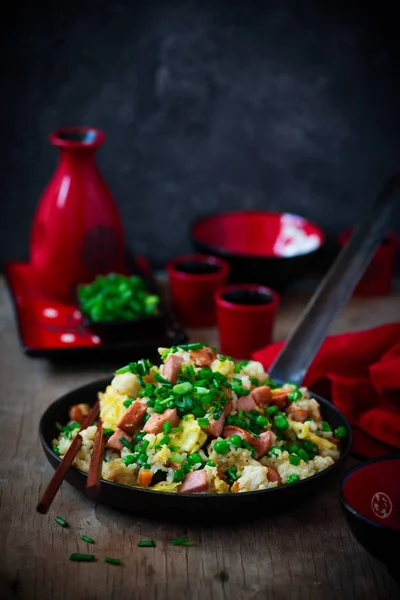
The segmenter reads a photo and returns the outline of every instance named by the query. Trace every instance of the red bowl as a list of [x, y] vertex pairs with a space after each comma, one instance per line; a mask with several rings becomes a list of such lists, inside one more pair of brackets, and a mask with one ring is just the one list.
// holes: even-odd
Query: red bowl
[[398, 553], [400, 546], [400, 453], [366, 461], [350, 470], [343, 479], [340, 488], [340, 500], [348, 523], [353, 534], [361, 545], [376, 558], [385, 564], [394, 578], [400, 579], [400, 575], [398, 567]]
[[319, 227], [300, 216], [287, 213], [260, 211], [237, 211], [208, 216], [195, 222], [191, 230], [191, 236], [195, 246], [198, 251], [224, 258], [231, 264], [231, 280], [246, 283], [258, 283], [267, 285], [275, 289], [281, 289], [303, 275], [310, 265], [316, 253], [322, 246], [325, 240], [324, 232]]

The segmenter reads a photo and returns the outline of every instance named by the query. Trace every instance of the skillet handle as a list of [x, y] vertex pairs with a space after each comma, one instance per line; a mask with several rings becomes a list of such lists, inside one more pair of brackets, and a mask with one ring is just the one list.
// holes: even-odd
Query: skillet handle
[[388, 229], [392, 212], [400, 194], [400, 174], [395, 174], [390, 178], [377, 198], [370, 207], [365, 217], [360, 223], [348, 243], [339, 254], [308, 303], [294, 329], [289, 336], [285, 345], [268, 371], [271, 377], [284, 381], [290, 381], [300, 385], [304, 378], [308, 369], [329, 331], [330, 326], [351, 295], [355, 287], [367, 268], [377, 248]]

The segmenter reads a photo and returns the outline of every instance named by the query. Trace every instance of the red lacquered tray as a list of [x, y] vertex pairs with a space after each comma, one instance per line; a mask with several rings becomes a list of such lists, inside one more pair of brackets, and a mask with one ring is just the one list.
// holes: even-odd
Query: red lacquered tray
[[[158, 346], [169, 346], [184, 343], [188, 340], [185, 331], [167, 317], [162, 335], [121, 342], [104, 343], [85, 326], [81, 314], [74, 304], [63, 303], [55, 300], [38, 289], [29, 263], [10, 262], [6, 264], [5, 273], [14, 307], [22, 350], [28, 355], [52, 359], [108, 356], [117, 358], [121, 355], [127, 355], [132, 360], [142, 357], [156, 358]], [[149, 274], [148, 260], [140, 257], [135, 262], [138, 272], [145, 277]]]

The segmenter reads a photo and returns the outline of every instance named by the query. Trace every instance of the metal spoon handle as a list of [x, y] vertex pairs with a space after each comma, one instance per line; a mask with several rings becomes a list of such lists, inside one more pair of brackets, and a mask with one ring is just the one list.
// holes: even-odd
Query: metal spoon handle
[[396, 174], [390, 178], [347, 244], [339, 254], [308, 303], [295, 327], [289, 336], [285, 345], [269, 370], [271, 377], [282, 380], [301, 384], [310, 365], [328, 333], [330, 327], [339, 312], [347, 302], [388, 229], [392, 212], [398, 198], [400, 189], [400, 175]]

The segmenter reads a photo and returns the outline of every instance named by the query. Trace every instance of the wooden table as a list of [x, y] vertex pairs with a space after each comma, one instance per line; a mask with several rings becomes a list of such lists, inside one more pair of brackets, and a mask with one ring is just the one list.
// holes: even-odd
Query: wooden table
[[[46, 406], [59, 396], [75, 387], [104, 376], [105, 366], [54, 366], [45, 361], [25, 357], [20, 350], [10, 303], [4, 284], [0, 283], [0, 364], [2, 416], [1, 423], [1, 517], [0, 530], [1, 598], [37, 598], [41, 600], [147, 599], [263, 599], [271, 597], [275, 600], [360, 598], [365, 599], [388, 599], [398, 597], [399, 590], [382, 565], [370, 557], [353, 538], [341, 513], [335, 483], [320, 496], [309, 500], [309, 504], [279, 516], [255, 514], [252, 524], [208, 528], [200, 524], [188, 526], [153, 522], [96, 505], [64, 483], [48, 514], [44, 516], [35, 512], [36, 502], [53, 472], [42, 452], [37, 433], [39, 419]], [[400, 319], [400, 293], [395, 293], [390, 297], [379, 299], [353, 299], [334, 327], [335, 332], [360, 329]], [[306, 300], [306, 294], [292, 294], [283, 301], [276, 330], [276, 339], [284, 337], [290, 330]], [[71, 552], [94, 552], [98, 560], [94, 563], [74, 563], [67, 560]], [[170, 539], [185, 536], [197, 542], [197, 546], [188, 548], [172, 547]], [[191, 337], [216, 343], [216, 330], [191, 332]], [[137, 540], [150, 538], [156, 540], [157, 548], [137, 548]], [[102, 561], [106, 555], [122, 559], [123, 566], [107, 565]], [[56, 514], [66, 518], [71, 526], [65, 530], [54, 522]], [[97, 543], [90, 547], [79, 538], [82, 533], [92, 537]], [[108, 373], [116, 366], [107, 365]]]

